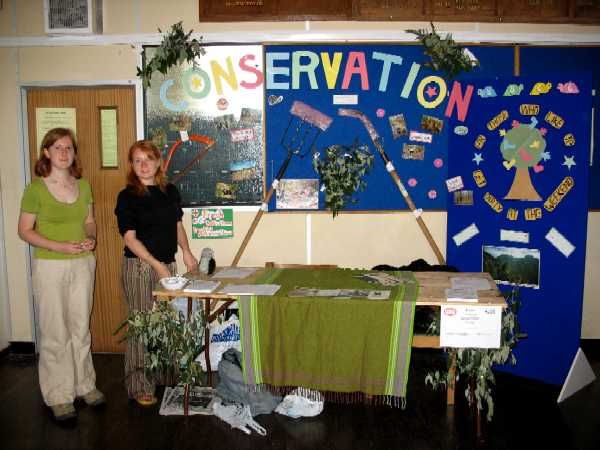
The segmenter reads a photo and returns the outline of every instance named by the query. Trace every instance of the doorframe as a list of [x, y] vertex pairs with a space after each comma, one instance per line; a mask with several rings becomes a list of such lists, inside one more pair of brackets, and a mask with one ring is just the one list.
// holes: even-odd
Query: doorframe
[[[27, 104], [27, 92], [32, 89], [43, 88], [98, 88], [106, 86], [134, 86], [135, 94], [136, 132], [137, 139], [143, 139], [144, 129], [143, 104], [144, 100], [142, 83], [140, 79], [109, 80], [69, 81], [49, 81], [20, 83], [18, 87], [19, 95], [19, 113], [17, 119], [17, 125], [20, 130], [19, 148], [21, 156], [22, 175], [21, 179], [23, 189], [31, 180], [28, 127]], [[33, 297], [32, 276], [32, 253], [30, 245], [24, 244], [26, 255], [27, 287], [27, 293], [33, 342], [37, 353], [38, 349], [38, 332], [35, 305]]]

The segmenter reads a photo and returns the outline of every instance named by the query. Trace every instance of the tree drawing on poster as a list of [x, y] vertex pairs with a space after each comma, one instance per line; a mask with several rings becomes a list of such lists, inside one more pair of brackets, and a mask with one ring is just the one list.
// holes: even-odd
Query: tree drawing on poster
[[546, 147], [546, 142], [544, 138], [546, 131], [545, 129], [540, 130], [537, 128], [538, 123], [536, 117], [531, 117], [531, 124], [522, 124], [515, 120], [512, 125], [512, 129], [505, 133], [500, 148], [504, 159], [503, 166], [508, 170], [515, 169], [515, 175], [509, 193], [503, 198], [509, 200], [530, 200], [539, 201], [541, 198], [532, 184], [529, 169], [532, 168], [536, 173], [544, 169], [539, 163]]
[[[171, 68], [165, 76], [156, 73], [149, 88], [145, 90], [145, 135], [155, 143], [162, 152], [168, 177], [180, 190], [184, 206], [219, 205], [241, 205], [260, 204], [263, 188], [262, 123], [263, 95], [262, 48], [256, 44], [235, 46], [204, 46], [205, 53], [194, 65], [187, 63]], [[151, 58], [156, 47], [145, 47], [145, 58]]]
[[591, 110], [591, 82], [589, 74], [575, 73], [534, 78], [505, 78], [474, 80], [477, 94], [472, 100], [467, 120], [463, 124], [450, 120], [448, 171], [448, 263], [464, 271], [490, 272], [498, 285], [519, 286], [523, 303], [519, 315], [521, 327], [528, 337], [516, 346], [517, 365], [502, 370], [556, 384], [563, 382], [579, 344], [585, 267]]

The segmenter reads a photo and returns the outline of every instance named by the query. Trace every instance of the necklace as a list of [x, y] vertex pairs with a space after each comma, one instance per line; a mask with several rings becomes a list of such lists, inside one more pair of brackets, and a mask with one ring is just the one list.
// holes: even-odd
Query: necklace
[[64, 189], [72, 189], [74, 186], [74, 180], [70, 178], [69, 178], [65, 181], [56, 179], [49, 177], [45, 179], [52, 184], [56, 185], [63, 188]]

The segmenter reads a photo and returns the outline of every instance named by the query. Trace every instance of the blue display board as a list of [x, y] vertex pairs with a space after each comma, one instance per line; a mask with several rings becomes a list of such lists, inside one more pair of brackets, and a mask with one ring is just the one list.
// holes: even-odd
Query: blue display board
[[600, 47], [596, 46], [576, 47], [571, 46], [565, 47], [547, 47], [526, 46], [520, 48], [521, 75], [528, 76], [562, 71], [566, 69], [591, 71], [592, 77], [592, 88], [596, 94], [592, 98], [592, 105], [595, 111], [592, 130], [593, 138], [593, 145], [590, 168], [589, 209], [600, 209], [600, 144], [597, 136], [600, 129]]
[[[462, 135], [451, 133], [449, 137], [449, 178], [460, 177], [464, 188], [448, 194], [448, 263], [464, 271], [489, 271], [503, 290], [519, 284], [523, 303], [519, 316], [522, 330], [529, 336], [516, 347], [517, 366], [502, 369], [524, 376], [556, 384], [563, 382], [579, 345], [581, 325], [587, 221], [589, 148], [590, 144], [591, 80], [588, 72], [551, 76], [508, 78], [474, 81], [478, 94], [472, 101], [470, 115], [463, 124], [469, 131]], [[458, 124], [451, 120], [450, 129]]]
[[[281, 143], [283, 136], [290, 143], [290, 137], [301, 136], [304, 131], [296, 131], [296, 116], [290, 113], [294, 101], [299, 101], [332, 118], [332, 123], [317, 139], [315, 146], [320, 151], [333, 144], [348, 146], [366, 143], [375, 157], [374, 169], [365, 178], [366, 190], [355, 195], [357, 202], [346, 207], [351, 210], [400, 210], [408, 208], [381, 160], [363, 123], [355, 118], [338, 115], [340, 107], [359, 110], [371, 121], [396, 169], [417, 207], [429, 210], [446, 208], [445, 181], [447, 177], [448, 117], [466, 120], [473, 114], [469, 102], [477, 95], [468, 77], [460, 81], [448, 81], [423, 66], [426, 59], [421, 45], [380, 44], [374, 45], [357, 44], [331, 45], [296, 44], [298, 45], [265, 45], [265, 91], [266, 181], [271, 183], [287, 156], [287, 151]], [[513, 71], [514, 48], [473, 46], [472, 50], [480, 60], [482, 66], [473, 73], [486, 76], [511, 75]], [[306, 145], [293, 157], [284, 175], [287, 179], [314, 179], [319, 177], [312, 167], [312, 154]], [[324, 209], [324, 195], [320, 192], [319, 208]], [[276, 210], [274, 197], [268, 210]], [[430, 139], [432, 142], [422, 142], [416, 139]]]

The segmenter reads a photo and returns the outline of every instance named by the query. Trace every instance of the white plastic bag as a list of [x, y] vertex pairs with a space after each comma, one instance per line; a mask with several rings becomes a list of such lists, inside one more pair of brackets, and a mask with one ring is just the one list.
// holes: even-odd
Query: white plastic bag
[[[210, 326], [210, 349], [209, 356], [212, 371], [216, 371], [221, 360], [224, 352], [230, 348], [234, 348], [241, 352], [240, 329], [239, 319], [234, 313], [230, 318], [222, 323]], [[206, 369], [205, 353], [203, 351], [196, 359], [200, 364], [204, 372]]]
[[322, 412], [324, 403], [322, 395], [317, 391], [305, 388], [297, 388], [290, 394], [286, 396], [280, 404], [276, 407], [275, 412], [292, 418], [307, 417], [314, 417]]
[[248, 405], [234, 404], [226, 406], [223, 405], [220, 398], [216, 397], [213, 402], [213, 413], [222, 420], [229, 424], [233, 428], [238, 429], [249, 435], [253, 430], [262, 436], [266, 436], [267, 433], [265, 428], [264, 428], [253, 419]]

